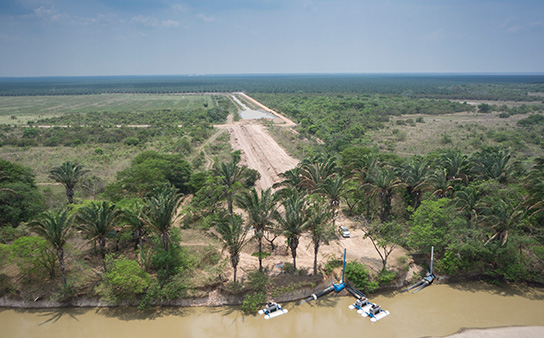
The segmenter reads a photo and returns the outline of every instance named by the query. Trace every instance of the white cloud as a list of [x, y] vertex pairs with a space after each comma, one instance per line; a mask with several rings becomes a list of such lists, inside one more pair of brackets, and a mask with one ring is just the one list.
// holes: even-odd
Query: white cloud
[[207, 16], [203, 14], [199, 14], [198, 13], [197, 18], [203, 21], [204, 22], [211, 22], [215, 21], [215, 18], [210, 16]]
[[169, 19], [161, 22], [161, 27], [177, 27], [179, 26], [179, 22], [174, 20]]
[[67, 15], [62, 13], [59, 13], [59, 11], [53, 7], [49, 7], [49, 8], [42, 6], [33, 10], [35, 15], [40, 18], [53, 21], [58, 23], [62, 19], [67, 17]]
[[129, 22], [133, 24], [137, 24], [149, 27], [164, 27], [166, 28], [177, 27], [181, 24], [178, 21], [170, 19], [160, 21], [160, 20], [156, 18], [151, 16], [138, 15], [133, 17], [132, 17]]
[[141, 25], [155, 27], [159, 25], [159, 21], [156, 18], [148, 16], [140, 15], [138, 15], [131, 18], [130, 23], [141, 24]]

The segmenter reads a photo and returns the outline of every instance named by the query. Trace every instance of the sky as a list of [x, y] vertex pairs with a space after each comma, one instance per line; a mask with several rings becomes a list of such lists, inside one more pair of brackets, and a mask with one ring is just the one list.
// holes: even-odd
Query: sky
[[544, 1], [539, 0], [10, 0], [0, 0], [0, 77], [144, 75], [335, 73], [544, 73]]

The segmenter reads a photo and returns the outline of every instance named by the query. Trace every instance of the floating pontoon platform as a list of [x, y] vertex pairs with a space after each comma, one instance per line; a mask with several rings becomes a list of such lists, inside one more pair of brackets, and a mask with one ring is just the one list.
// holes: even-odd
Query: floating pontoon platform
[[288, 311], [287, 309], [283, 309], [279, 304], [272, 302], [271, 302], [266, 305], [265, 309], [259, 310], [257, 314], [261, 315], [265, 314], [264, 319], [268, 319], [280, 316], [289, 312]]

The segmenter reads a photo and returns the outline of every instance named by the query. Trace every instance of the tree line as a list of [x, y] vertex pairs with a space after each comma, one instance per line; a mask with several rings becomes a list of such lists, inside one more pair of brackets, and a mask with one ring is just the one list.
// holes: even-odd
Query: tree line
[[423, 98], [533, 101], [543, 101], [540, 97], [528, 95], [534, 92], [544, 92], [543, 79], [542, 75], [484, 75], [376, 74], [292, 74], [290, 75], [240, 75], [153, 77], [82, 77], [60, 78], [10, 78], [0, 79], [0, 96], [57, 95], [94, 95], [108, 93], [151, 93], [155, 94], [232, 92], [241, 91], [253, 93], [365, 93], [409, 96]]

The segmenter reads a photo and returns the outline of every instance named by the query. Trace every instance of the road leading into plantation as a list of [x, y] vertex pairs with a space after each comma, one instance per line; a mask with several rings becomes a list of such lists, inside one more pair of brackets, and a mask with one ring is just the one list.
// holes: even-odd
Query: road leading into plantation
[[[239, 121], [215, 127], [227, 129], [230, 134], [230, 140], [233, 150], [241, 150], [242, 154], [241, 159], [241, 164], [258, 171], [262, 177], [256, 183], [257, 189], [265, 189], [271, 187], [275, 183], [281, 180], [279, 174], [295, 167], [299, 161], [286, 152], [271, 136], [268, 132], [265, 126], [261, 124], [259, 119], [243, 119]], [[294, 126], [294, 123], [277, 112], [273, 112], [277, 117], [275, 122], [279, 122], [277, 126]], [[272, 111], [248, 96], [244, 94], [235, 93], [237, 96], [265, 108], [268, 113]]]

